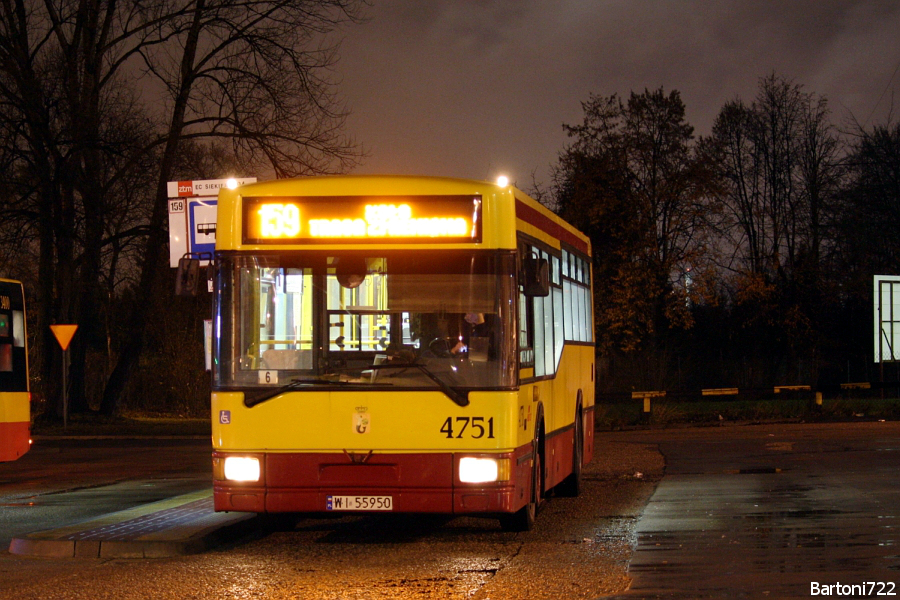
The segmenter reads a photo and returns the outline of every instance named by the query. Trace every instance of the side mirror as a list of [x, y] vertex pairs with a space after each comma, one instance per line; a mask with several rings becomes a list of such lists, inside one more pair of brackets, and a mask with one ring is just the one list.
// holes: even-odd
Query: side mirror
[[532, 255], [524, 257], [523, 266], [523, 286], [525, 296], [532, 297], [547, 297], [550, 293], [549, 262], [545, 259], [539, 258]]
[[[206, 278], [208, 287], [213, 272], [212, 265], [212, 256], [208, 253], [198, 253], [200, 254], [186, 253], [179, 261], [177, 269], [175, 287], [175, 294], [179, 296], [197, 296], [200, 290], [201, 282]], [[201, 260], [210, 260], [209, 265], [205, 271], [205, 277], [201, 280], [201, 275], [200, 264]]]
[[200, 266], [200, 260], [196, 258], [192, 258], [186, 255], [179, 260], [176, 276], [175, 289], [175, 294], [179, 296], [196, 296], [198, 293], [198, 286]]

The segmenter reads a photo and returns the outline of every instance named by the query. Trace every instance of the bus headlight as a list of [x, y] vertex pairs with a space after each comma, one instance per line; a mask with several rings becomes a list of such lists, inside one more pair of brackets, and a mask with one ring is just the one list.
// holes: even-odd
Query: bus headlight
[[504, 481], [509, 479], [509, 459], [502, 458], [502, 459], [483, 457], [462, 457], [459, 462], [459, 478], [462, 483], [490, 483], [500, 481]]
[[225, 480], [240, 482], [244, 482], [259, 481], [260, 475], [260, 466], [259, 459], [255, 457], [229, 456], [224, 459], [224, 476]]

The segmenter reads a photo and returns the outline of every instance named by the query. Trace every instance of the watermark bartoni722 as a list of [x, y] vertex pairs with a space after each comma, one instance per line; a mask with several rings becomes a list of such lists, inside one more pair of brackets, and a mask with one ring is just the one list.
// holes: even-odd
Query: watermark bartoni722
[[846, 584], [838, 582], [830, 584], [815, 582], [810, 582], [810, 596], [817, 596], [864, 597], [880, 597], [897, 596], [896, 582], [870, 582], [872, 581], [853, 584]]

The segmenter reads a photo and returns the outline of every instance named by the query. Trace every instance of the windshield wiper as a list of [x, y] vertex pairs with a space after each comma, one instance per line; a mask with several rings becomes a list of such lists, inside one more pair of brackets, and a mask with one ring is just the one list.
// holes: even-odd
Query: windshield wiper
[[415, 362], [406, 362], [404, 363], [388, 363], [377, 365], [368, 366], [369, 369], [408, 368], [415, 368], [419, 370], [439, 386], [439, 387], [453, 402], [462, 407], [469, 405], [469, 400], [466, 393], [462, 393], [450, 386], [422, 364]]
[[325, 384], [330, 385], [354, 385], [355, 382], [337, 381], [318, 379], [311, 379], [307, 378], [303, 379], [298, 378], [285, 385], [270, 391], [265, 392], [257, 396], [251, 397], [245, 396], [244, 403], [249, 409], [259, 404], [276, 397], [291, 390], [302, 386], [309, 385]]
[[[285, 385], [252, 397], [245, 396], [244, 401], [245, 406], [251, 408], [285, 393], [303, 386], [314, 385], [337, 386], [370, 386], [357, 382], [310, 378], [298, 378]], [[372, 369], [415, 368], [424, 374], [436, 384], [444, 394], [448, 396], [453, 402], [462, 407], [468, 406], [469, 402], [467, 395], [451, 387], [423, 365], [418, 363], [405, 362], [403, 363], [390, 363], [378, 365], [371, 365], [366, 368]]]

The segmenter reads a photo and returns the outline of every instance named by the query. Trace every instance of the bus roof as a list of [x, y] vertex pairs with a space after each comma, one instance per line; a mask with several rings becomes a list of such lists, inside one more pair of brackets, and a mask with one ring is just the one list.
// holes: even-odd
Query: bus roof
[[[218, 212], [217, 249], [283, 249], [286, 245], [267, 245], [263, 247], [242, 242], [242, 198], [411, 197], [462, 195], [480, 196], [484, 204], [484, 231], [479, 247], [494, 248], [515, 248], [517, 229], [558, 249], [563, 242], [586, 255], [590, 254], [590, 239], [540, 203], [512, 185], [500, 186], [495, 183], [474, 180], [443, 177], [407, 175], [326, 175], [263, 181], [244, 185], [233, 190], [223, 189], [219, 192]], [[437, 244], [432, 241], [424, 244], [403, 243], [401, 248], [433, 247]], [[380, 246], [392, 245], [388, 242], [378, 241]], [[450, 245], [459, 247], [472, 245], [455, 243]], [[325, 244], [316, 244], [324, 250], [330, 247]], [[508, 226], [513, 222], [517, 224], [515, 228]]]

